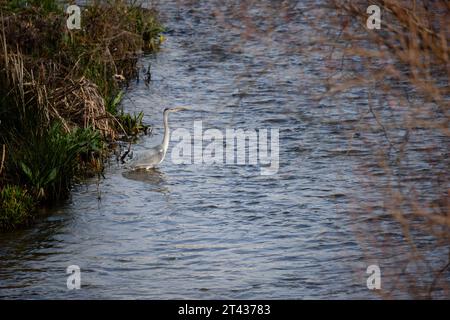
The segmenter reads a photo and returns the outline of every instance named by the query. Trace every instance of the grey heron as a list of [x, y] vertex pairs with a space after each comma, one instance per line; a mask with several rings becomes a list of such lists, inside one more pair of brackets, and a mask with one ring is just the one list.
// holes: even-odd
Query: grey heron
[[132, 169], [145, 169], [147, 170], [153, 168], [159, 164], [164, 160], [168, 148], [170, 136], [170, 130], [168, 122], [169, 113], [176, 112], [189, 109], [183, 107], [171, 108], [173, 109], [168, 108], [164, 109], [163, 113], [164, 125], [164, 134], [163, 138], [162, 143], [155, 146], [145, 151], [143, 154], [139, 156], [137, 160], [131, 163]]

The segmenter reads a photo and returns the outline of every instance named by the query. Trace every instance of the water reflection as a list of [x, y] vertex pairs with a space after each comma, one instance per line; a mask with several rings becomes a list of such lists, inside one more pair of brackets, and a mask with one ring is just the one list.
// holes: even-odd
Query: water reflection
[[164, 193], [169, 192], [169, 189], [167, 188], [167, 184], [165, 175], [157, 168], [153, 168], [148, 170], [142, 169], [128, 170], [123, 172], [122, 175], [124, 178], [136, 181], [144, 182], [145, 183], [154, 186], [155, 188], [151, 190]]

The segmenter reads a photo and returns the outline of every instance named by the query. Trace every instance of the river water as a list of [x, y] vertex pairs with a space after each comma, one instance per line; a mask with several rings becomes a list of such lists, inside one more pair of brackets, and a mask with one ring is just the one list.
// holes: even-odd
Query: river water
[[[278, 128], [280, 133], [279, 169], [276, 175], [263, 176], [258, 165], [176, 165], [171, 159], [172, 140], [167, 157], [157, 171], [151, 173], [131, 172], [112, 160], [98, 187], [95, 180], [75, 187], [70, 200], [47, 213], [32, 228], [0, 235], [0, 298], [115, 298], [176, 299], [335, 298], [377, 298], [366, 286], [367, 252], [363, 252], [354, 231], [355, 217], [348, 213], [354, 204], [347, 195], [369, 197], [354, 169], [355, 163], [369, 156], [362, 144], [356, 146], [353, 153], [346, 152], [349, 136], [344, 124], [356, 122], [357, 114], [351, 106], [335, 106], [332, 102], [318, 104], [313, 97], [325, 89], [321, 75], [322, 57], [296, 53], [282, 40], [294, 31], [306, 46], [310, 32], [304, 21], [290, 20], [290, 28], [279, 28], [268, 42], [240, 37], [238, 28], [228, 28], [220, 23], [214, 7], [206, 2], [197, 2], [188, 6], [170, 0], [158, 4], [168, 30], [160, 53], [141, 58], [141, 81], [131, 83], [123, 105], [128, 112], [144, 111], [146, 122], [154, 126], [153, 135], [142, 137], [134, 147], [135, 153], [159, 143], [162, 137], [162, 109], [173, 106], [190, 106], [192, 110], [171, 114], [171, 129], [184, 128], [193, 132], [193, 121], [202, 121], [203, 129], [237, 129]], [[66, 267], [77, 264], [81, 270], [81, 290], [66, 290]], [[152, 78], [148, 84], [142, 78], [150, 63]]]

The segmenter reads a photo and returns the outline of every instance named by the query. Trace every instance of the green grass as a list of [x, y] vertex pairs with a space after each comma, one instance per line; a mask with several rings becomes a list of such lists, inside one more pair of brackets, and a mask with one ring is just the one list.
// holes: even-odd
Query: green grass
[[143, 119], [144, 113], [141, 111], [140, 113], [131, 115], [131, 114], [126, 113], [122, 113], [117, 116], [118, 122], [119, 122], [121, 127], [124, 131], [128, 137], [137, 137], [142, 131], [146, 134], [149, 128], [149, 126], [143, 123]]
[[24, 225], [31, 221], [33, 217], [33, 211], [35, 208], [35, 202], [32, 196], [28, 194], [28, 192], [19, 186], [7, 185], [0, 191], [0, 229], [7, 230], [13, 229], [19, 226]]
[[101, 155], [104, 148], [104, 144], [98, 131], [93, 130], [89, 128], [85, 129], [78, 128], [72, 132], [67, 133], [63, 131], [61, 124], [56, 122], [46, 131], [26, 137], [29, 143], [28, 147], [21, 150], [16, 150], [13, 158], [13, 162], [19, 175], [19, 178], [24, 184], [38, 200], [52, 200], [64, 198], [68, 194], [74, 178], [80, 170], [79, 164], [83, 162], [88, 162], [92, 157]]

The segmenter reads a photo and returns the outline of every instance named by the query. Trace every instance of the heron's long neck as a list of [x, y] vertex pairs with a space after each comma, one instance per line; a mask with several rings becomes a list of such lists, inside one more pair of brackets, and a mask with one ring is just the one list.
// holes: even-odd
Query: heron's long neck
[[167, 151], [168, 146], [169, 142], [170, 135], [170, 131], [168, 123], [168, 117], [169, 113], [167, 111], [164, 115], [164, 132], [163, 145], [164, 151]]

